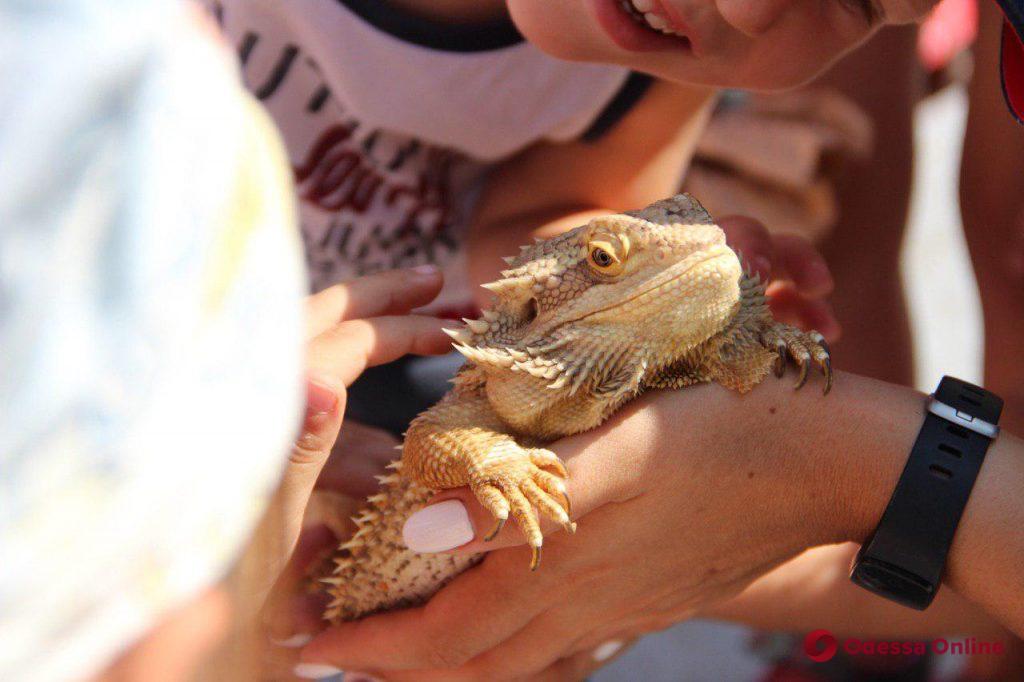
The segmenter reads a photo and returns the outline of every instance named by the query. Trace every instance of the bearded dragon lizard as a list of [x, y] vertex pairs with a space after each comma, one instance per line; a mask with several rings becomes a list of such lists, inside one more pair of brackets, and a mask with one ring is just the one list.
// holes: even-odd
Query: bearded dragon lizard
[[539, 565], [543, 540], [537, 509], [570, 532], [575, 530], [564, 481], [568, 473], [557, 456], [542, 445], [595, 427], [646, 389], [675, 388], [712, 381], [744, 393], [752, 388], [774, 367], [780, 377], [789, 357], [799, 366], [798, 388], [805, 383], [812, 362], [824, 373], [826, 394], [832, 385], [830, 355], [822, 335], [775, 322], [771, 316], [760, 277], [743, 270], [739, 257], [726, 244], [724, 233], [695, 199], [679, 194], [637, 211], [594, 218], [586, 225], [523, 248], [497, 281], [483, 285], [493, 293], [495, 305], [463, 328], [448, 331], [467, 361], [444, 399], [418, 416], [406, 431], [401, 459], [355, 520], [357, 531], [336, 553], [334, 574], [324, 579], [333, 598], [324, 616], [333, 621], [348, 621], [367, 614], [424, 602], [448, 580], [480, 560], [480, 556], [413, 553], [402, 542], [402, 524], [438, 490], [467, 486], [496, 520], [492, 538], [512, 515], [532, 548], [531, 569]]

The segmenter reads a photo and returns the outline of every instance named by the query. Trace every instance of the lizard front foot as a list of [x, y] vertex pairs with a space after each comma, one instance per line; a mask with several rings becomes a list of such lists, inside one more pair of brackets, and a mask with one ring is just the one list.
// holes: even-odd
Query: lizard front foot
[[535, 570], [540, 562], [543, 538], [535, 506], [543, 514], [555, 520], [568, 532], [575, 532], [576, 525], [570, 520], [571, 506], [563, 480], [567, 477], [567, 471], [557, 456], [549, 450], [538, 448], [523, 448], [512, 442], [501, 445], [499, 452], [494, 452], [472, 470], [469, 486], [480, 502], [497, 520], [495, 528], [485, 537], [485, 541], [493, 539], [504, 526], [511, 512], [532, 549], [531, 570]]
[[762, 333], [762, 343], [769, 348], [774, 348], [777, 355], [775, 362], [775, 374], [780, 377], [784, 374], [788, 358], [792, 358], [799, 368], [799, 375], [795, 388], [801, 388], [807, 380], [809, 366], [812, 361], [818, 365], [826, 380], [823, 394], [827, 394], [831, 389], [833, 382], [830, 351], [824, 337], [816, 331], [804, 332], [797, 328], [783, 324], [775, 324]]

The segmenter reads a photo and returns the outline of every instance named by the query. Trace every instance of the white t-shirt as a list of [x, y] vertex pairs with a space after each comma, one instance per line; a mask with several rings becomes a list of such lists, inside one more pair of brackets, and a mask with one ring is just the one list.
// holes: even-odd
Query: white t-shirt
[[341, 279], [380, 270], [432, 262], [446, 270], [446, 288], [432, 310], [451, 315], [471, 312], [471, 292], [467, 286], [460, 243], [480, 182], [488, 166], [540, 141], [565, 141], [605, 127], [642, 93], [647, 80], [620, 67], [566, 62], [551, 58], [523, 40], [509, 20], [473, 26], [444, 24], [405, 14], [380, 0], [205, 0], [238, 50], [247, 85], [269, 111], [282, 132], [293, 165], [312, 288], [317, 291]]

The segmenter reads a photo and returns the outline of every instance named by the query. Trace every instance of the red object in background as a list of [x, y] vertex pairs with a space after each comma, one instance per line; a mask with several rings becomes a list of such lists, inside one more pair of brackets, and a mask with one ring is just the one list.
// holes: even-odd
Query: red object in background
[[1005, 97], [1008, 105], [1019, 122], [1024, 123], [1024, 42], [1008, 21], [1003, 25], [1002, 44], [1002, 80]]
[[940, 0], [919, 28], [917, 47], [919, 59], [929, 71], [937, 71], [947, 65], [957, 54], [966, 49], [974, 42], [978, 31], [978, 13], [977, 0]]

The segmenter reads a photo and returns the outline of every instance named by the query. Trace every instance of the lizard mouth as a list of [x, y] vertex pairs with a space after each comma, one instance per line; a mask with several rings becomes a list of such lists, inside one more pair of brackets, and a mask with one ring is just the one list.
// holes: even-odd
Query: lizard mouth
[[611, 310], [620, 309], [634, 303], [643, 298], [648, 297], [669, 287], [679, 280], [711, 262], [729, 258], [735, 258], [734, 252], [727, 246], [722, 244], [712, 246], [701, 252], [697, 259], [686, 258], [643, 283], [626, 297], [615, 302], [589, 311], [571, 321], [582, 321], [589, 317]]

